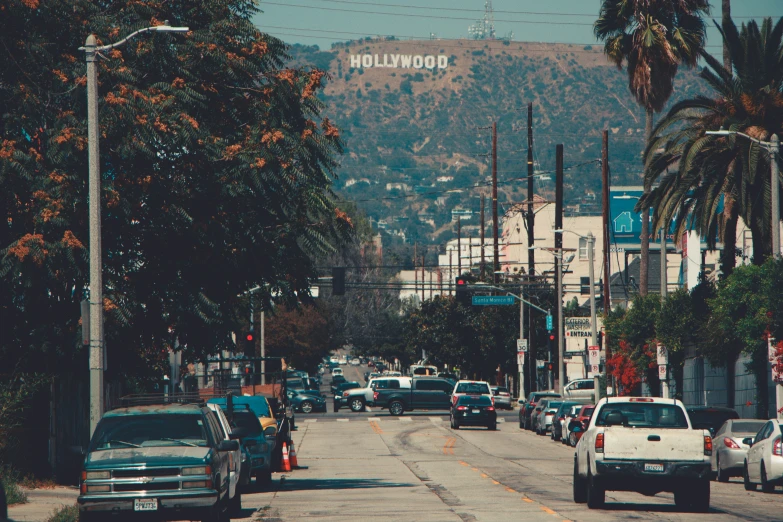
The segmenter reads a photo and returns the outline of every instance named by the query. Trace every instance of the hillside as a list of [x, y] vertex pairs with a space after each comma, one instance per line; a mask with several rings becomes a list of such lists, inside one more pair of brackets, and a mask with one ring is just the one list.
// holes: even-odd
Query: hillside
[[[591, 195], [600, 193], [600, 153], [602, 129], [610, 129], [610, 159], [613, 185], [640, 184], [640, 157], [644, 142], [644, 113], [628, 92], [626, 73], [608, 64], [599, 47], [495, 41], [453, 40], [408, 41], [370, 39], [336, 45], [327, 52], [313, 47], [293, 46], [294, 63], [314, 65], [328, 71], [331, 78], [325, 90], [326, 114], [340, 126], [347, 144], [336, 190], [354, 200], [389, 231], [404, 231], [406, 239], [426, 242], [441, 241], [452, 236], [451, 211], [455, 208], [478, 211], [480, 193], [488, 194], [491, 142], [488, 127], [494, 119], [498, 122], [498, 163], [501, 210], [526, 197], [526, 181], [516, 181], [527, 173], [527, 103], [533, 102], [536, 171], [543, 172], [535, 191], [552, 200], [555, 144], [564, 143], [565, 167], [587, 163], [565, 173], [565, 198], [572, 211], [597, 211]], [[704, 87], [693, 71], [680, 71], [672, 101], [698, 93]], [[477, 225], [478, 214], [465, 225]], [[401, 66], [410, 59], [410, 69]]]

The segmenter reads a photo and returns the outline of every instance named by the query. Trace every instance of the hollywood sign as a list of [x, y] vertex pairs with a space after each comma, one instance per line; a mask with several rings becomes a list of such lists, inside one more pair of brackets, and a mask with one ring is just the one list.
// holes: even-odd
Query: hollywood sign
[[442, 69], [446, 69], [450, 63], [447, 55], [412, 55], [386, 54], [380, 55], [376, 54], [352, 55], [350, 57], [350, 67], [355, 69], [364, 68], [387, 68]]

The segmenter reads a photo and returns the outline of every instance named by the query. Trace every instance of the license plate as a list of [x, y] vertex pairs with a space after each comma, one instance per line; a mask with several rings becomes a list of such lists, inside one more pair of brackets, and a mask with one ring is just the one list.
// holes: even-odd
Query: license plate
[[474, 409], [470, 411], [472, 411], [472, 413], [480, 413], [480, 410], [476, 409]]
[[664, 465], [662, 464], [650, 463], [645, 463], [644, 467], [644, 471], [649, 472], [663, 472], [664, 470]]
[[134, 511], [158, 511], [158, 499], [134, 499]]

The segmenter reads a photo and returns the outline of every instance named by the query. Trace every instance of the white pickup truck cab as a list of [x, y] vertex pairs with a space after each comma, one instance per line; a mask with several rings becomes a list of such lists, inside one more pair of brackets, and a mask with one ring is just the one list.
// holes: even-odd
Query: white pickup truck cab
[[678, 400], [643, 397], [602, 398], [597, 405], [588, 427], [577, 445], [574, 463], [573, 492], [574, 502], [587, 503], [589, 508], [599, 508], [604, 504], [606, 491], [633, 491], [649, 496], [662, 492], [673, 492], [676, 506], [683, 509], [704, 512], [709, 509], [710, 495], [712, 440], [708, 430], [693, 429], [683, 404]]

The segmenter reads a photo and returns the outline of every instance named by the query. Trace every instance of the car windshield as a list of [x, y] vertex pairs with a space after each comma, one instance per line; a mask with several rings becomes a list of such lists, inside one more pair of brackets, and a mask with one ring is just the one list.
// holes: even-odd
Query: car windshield
[[746, 433], [754, 435], [760, 430], [763, 425], [764, 425], [765, 421], [744, 421], [740, 422], [734, 422], [731, 427], [731, 433]]
[[724, 424], [727, 419], [738, 418], [738, 414], [734, 411], [714, 410], [689, 410], [688, 414], [692, 424], [695, 429], [710, 429], [717, 431]]
[[496, 393], [509, 393], [509, 391], [507, 388], [503, 387], [499, 387], [496, 389]]
[[593, 412], [594, 412], [595, 408], [591, 407], [592, 408], [585, 408], [582, 412], [583, 415], [586, 416], [592, 416]]
[[474, 406], [491, 406], [492, 404], [490, 398], [486, 396], [463, 396], [458, 399], [457, 405]]
[[486, 384], [472, 383], [462, 383], [457, 386], [456, 393], [475, 394], [484, 394], [488, 393], [487, 386]]
[[203, 419], [200, 411], [192, 414], [154, 414], [115, 416], [107, 417], [101, 420], [92, 439], [89, 451], [127, 448], [132, 447], [167, 446], [199, 446], [206, 447], [208, 443], [207, 431], [203, 424]]
[[260, 435], [262, 432], [262, 427], [257, 417], [251, 411], [236, 411], [233, 415], [233, 421], [236, 427], [245, 430], [248, 435]]
[[556, 410], [560, 407], [561, 403], [559, 402], [549, 402], [546, 406], [547, 410], [554, 409], [552, 410]]
[[632, 403], [607, 403], [599, 410], [598, 417], [595, 423], [598, 426], [621, 425], [629, 427], [656, 428], [687, 428], [688, 426], [685, 414], [681, 408], [670, 404], [630, 402]]
[[[269, 405], [266, 398], [258, 396], [237, 396], [233, 398], [233, 404], [238, 405], [247, 405], [258, 417], [271, 417], [269, 409]], [[208, 400], [208, 403], [217, 404], [221, 406], [224, 410], [226, 405], [226, 398], [215, 398]]]

